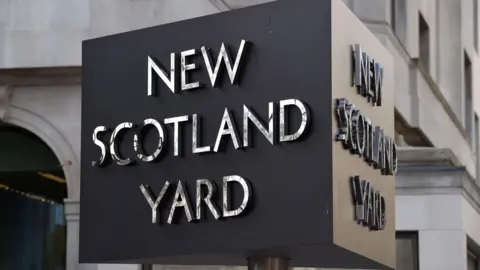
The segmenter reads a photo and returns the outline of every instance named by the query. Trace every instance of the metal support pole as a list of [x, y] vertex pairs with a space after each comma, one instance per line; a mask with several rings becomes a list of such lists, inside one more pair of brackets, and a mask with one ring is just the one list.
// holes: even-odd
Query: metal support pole
[[248, 270], [288, 270], [289, 268], [289, 261], [290, 259], [286, 257], [276, 256], [262, 256], [258, 257], [252, 257], [248, 258]]

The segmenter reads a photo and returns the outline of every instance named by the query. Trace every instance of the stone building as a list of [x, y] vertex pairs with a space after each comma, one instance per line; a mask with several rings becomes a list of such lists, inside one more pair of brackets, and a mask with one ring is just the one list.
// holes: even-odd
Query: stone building
[[[399, 170], [397, 178], [396, 214], [398, 270], [462, 270], [479, 269], [477, 258], [480, 253], [480, 186], [476, 176], [479, 171], [479, 123], [480, 103], [474, 103], [479, 97], [479, 81], [475, 79], [478, 69], [478, 0], [343, 0], [346, 4], [380, 40], [394, 57], [396, 74], [396, 139], [399, 146]], [[2, 0], [0, 4], [0, 115], [2, 122], [0, 128], [2, 165], [0, 169], [0, 179], [24, 179], [20, 186], [14, 181], [0, 195], [17, 190], [18, 196], [47, 190], [56, 190], [49, 195], [53, 206], [64, 198], [64, 205], [45, 210], [58, 219], [58, 208], [64, 211], [66, 222], [66, 236], [50, 245], [61, 249], [52, 253], [61, 255], [65, 250], [65, 262], [67, 270], [141, 269], [135, 265], [78, 265], [78, 240], [80, 169], [81, 48], [82, 40], [230, 10], [271, 1], [267, 0], [33, 0]], [[18, 259], [22, 266], [14, 269], [24, 269], [43, 258]], [[29, 241], [12, 239], [8, 243], [25, 243]], [[36, 209], [41, 206], [32, 207], [28, 212], [32, 217]], [[6, 259], [0, 256], [0, 262], [5, 263]], [[61, 221], [56, 226], [65, 228]], [[10, 258], [20, 258], [18, 253]], [[49, 203], [42, 198], [41, 203]]]

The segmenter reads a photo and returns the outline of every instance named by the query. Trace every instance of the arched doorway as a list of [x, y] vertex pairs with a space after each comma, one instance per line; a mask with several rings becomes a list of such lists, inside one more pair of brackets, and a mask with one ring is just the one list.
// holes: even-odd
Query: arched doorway
[[66, 228], [63, 205], [63, 201], [67, 196], [67, 185], [63, 173], [63, 169], [53, 151], [38, 137], [25, 129], [6, 123], [0, 123], [0, 210], [2, 214], [0, 221], [0, 269], [35, 270], [65, 270], [66, 243]]

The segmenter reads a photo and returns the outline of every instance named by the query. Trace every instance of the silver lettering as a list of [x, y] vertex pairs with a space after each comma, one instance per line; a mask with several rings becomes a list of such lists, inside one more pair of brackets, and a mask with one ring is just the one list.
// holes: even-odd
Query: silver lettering
[[168, 78], [167, 72], [157, 65], [153, 59], [149, 56], [148, 57], [148, 81], [147, 83], [148, 87], [147, 91], [147, 95], [150, 96], [154, 95], [153, 88], [154, 88], [153, 83], [153, 77], [152, 70], [156, 73], [158, 77], [162, 80], [173, 93], [175, 93], [175, 53], [171, 53], [170, 68], [170, 78]]
[[211, 147], [209, 146], [199, 146], [200, 143], [201, 145], [201, 134], [199, 134], [198, 130], [200, 130], [200, 124], [201, 118], [197, 114], [193, 114], [192, 117], [192, 153], [196, 153], [197, 154], [211, 151]]
[[245, 105], [243, 107], [244, 111], [243, 116], [243, 143], [244, 147], [249, 147], [249, 122], [252, 122], [255, 126], [272, 145], [274, 145], [274, 102], [269, 102], [268, 132], [264, 125], [260, 121], [256, 115]]
[[[151, 162], [157, 159], [163, 148], [163, 146], [165, 142], [165, 136], [163, 128], [159, 122], [154, 119], [145, 119], [142, 124], [139, 128], [133, 139], [134, 141], [134, 149], [137, 154], [137, 157], [141, 160], [145, 162]], [[159, 141], [157, 146], [153, 154], [147, 156], [143, 151], [140, 135], [143, 128], [143, 127], [147, 125], [152, 125], [156, 128], [158, 133], [159, 133]]]
[[[245, 179], [240, 176], [236, 175], [228, 176], [223, 177], [223, 217], [230, 217], [237, 216], [244, 212], [247, 206], [251, 196], [251, 190], [250, 185]], [[231, 205], [230, 199], [228, 195], [230, 194], [229, 189], [229, 182], [236, 182], [240, 184], [243, 190], [243, 199], [241, 204], [238, 208], [234, 210], [230, 210], [230, 203]]]
[[147, 202], [151, 208], [152, 212], [152, 223], [158, 223], [158, 214], [157, 210], [159, 205], [167, 190], [170, 184], [167, 180], [164, 185], [161, 191], [156, 199], [150, 193], [148, 185], [141, 185], [140, 188], [141, 191], [147, 201]]
[[92, 166], [102, 166], [106, 159], [107, 153], [106, 144], [100, 140], [98, 138], [99, 133], [107, 132], [109, 130], [104, 126], [99, 126], [94, 129], [93, 136], [92, 134], [94, 144], [98, 146], [100, 148], [101, 152], [100, 160], [96, 161], [92, 161]]
[[165, 124], [173, 124], [174, 126], [174, 156], [178, 156], [180, 151], [179, 141], [180, 133], [179, 127], [179, 123], [188, 121], [188, 116], [184, 115], [186, 116], [181, 116], [169, 118], [166, 118], [164, 121]]
[[190, 222], [193, 220], [192, 213], [192, 209], [186, 188], [186, 186], [185, 188], [180, 180], [179, 179], [177, 186], [170, 212], [168, 218], [167, 222], [168, 224], [172, 224], [173, 220], [173, 218], [176, 208], [180, 207], [183, 208], [188, 222]]
[[[310, 120], [309, 118], [309, 114], [306, 103], [305, 104], [299, 100], [295, 99], [288, 99], [280, 101], [280, 111], [279, 115], [280, 121], [279, 126], [280, 124], [280, 133], [279, 138], [280, 142], [284, 142], [297, 140], [306, 130]], [[286, 134], [288, 130], [288, 121], [286, 121], [286, 112], [285, 107], [292, 106], [296, 107], [300, 110], [301, 116], [301, 123], [299, 128], [294, 134], [288, 135]]]
[[189, 56], [192, 56], [196, 54], [196, 50], [194, 49], [190, 49], [192, 50], [183, 51], [181, 54], [181, 87], [182, 91], [201, 87], [199, 82], [195, 82], [187, 83], [188, 76], [187, 75], [187, 71], [193, 70], [197, 69], [195, 63], [187, 64], [187, 59], [185, 59]]
[[[217, 193], [216, 192], [216, 188], [215, 183], [207, 179], [198, 179], [196, 185], [196, 219], [199, 220], [202, 218], [202, 201], [204, 202], [210, 211], [214, 218], [218, 220], [220, 217], [219, 212], [215, 206], [212, 201], [213, 194]], [[207, 188], [207, 194], [204, 198], [202, 195], [202, 186], [206, 186]]]
[[228, 49], [224, 43], [222, 43], [218, 58], [214, 70], [212, 67], [213, 62], [209, 53], [209, 49], [204, 46], [201, 49], [204, 60], [210, 79], [212, 87], [216, 87], [218, 82], [218, 75], [222, 61], [224, 62], [231, 82], [231, 84], [235, 84], [238, 77], [238, 72], [247, 43], [246, 39], [241, 41], [237, 54], [234, 65], [232, 67]]
[[229, 135], [231, 138], [235, 149], [236, 149], [240, 148], [240, 145], [238, 137], [238, 133], [235, 126], [232, 118], [227, 108], [226, 108], [223, 115], [221, 125], [220, 123], [220, 128], [218, 132], [214, 148], [214, 152], [218, 152], [219, 150], [220, 144], [222, 139], [224, 135]]
[[120, 124], [116, 127], [111, 135], [110, 142], [110, 153], [113, 160], [117, 162], [117, 164], [123, 166], [131, 164], [134, 161], [129, 158], [123, 159], [117, 151], [117, 148], [116, 139], [120, 132], [124, 130], [125, 129], [130, 129], [134, 126], [133, 124], [129, 122], [125, 122]]

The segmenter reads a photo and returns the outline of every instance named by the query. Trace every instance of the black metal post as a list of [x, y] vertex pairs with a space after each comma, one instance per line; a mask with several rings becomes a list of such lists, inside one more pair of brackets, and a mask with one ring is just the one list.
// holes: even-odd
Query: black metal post
[[252, 257], [248, 258], [248, 270], [288, 270], [289, 268], [289, 258], [280, 256], [261, 256], [257, 257]]

